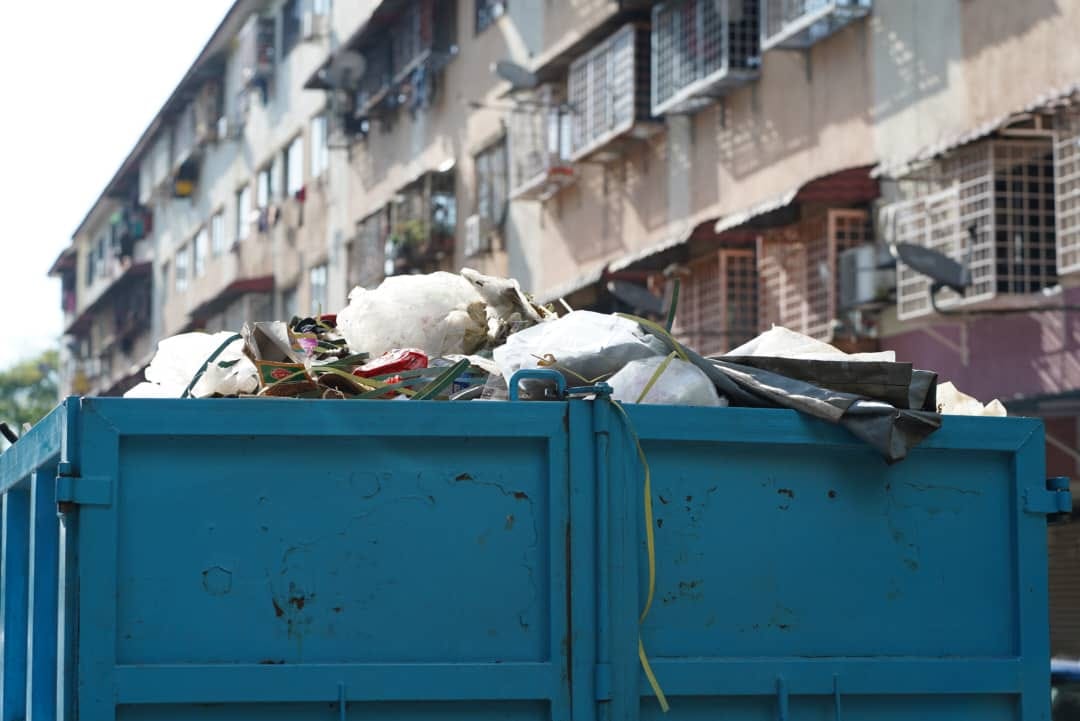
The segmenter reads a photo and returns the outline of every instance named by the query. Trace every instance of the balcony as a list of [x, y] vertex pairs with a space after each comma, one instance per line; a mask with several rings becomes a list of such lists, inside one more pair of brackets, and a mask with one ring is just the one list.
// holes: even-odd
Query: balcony
[[759, 0], [671, 0], [654, 6], [652, 18], [652, 116], [695, 112], [733, 89], [757, 78], [760, 66]]
[[869, 214], [864, 210], [834, 208], [822, 213], [803, 218], [796, 224], [767, 231], [759, 238], [757, 253], [759, 280], [758, 322], [762, 330], [779, 325], [826, 342], [833, 342], [838, 314], [840, 284], [838, 256], [846, 250], [873, 243], [873, 233]]
[[728, 248], [710, 254], [691, 263], [682, 281], [676, 319], [672, 332], [683, 342], [703, 355], [720, 355], [753, 338], [758, 332], [758, 287], [755, 251], [751, 248]]
[[[1011, 297], [1027, 295], [1058, 283], [1053, 145], [1049, 139], [996, 139], [964, 146], [927, 168], [922, 175], [927, 178], [916, 198], [887, 206], [885, 211], [895, 242], [911, 243], [936, 250], [961, 263], [968, 263], [972, 284], [963, 295], [945, 289], [934, 297], [942, 309], [987, 305], [1008, 305]], [[898, 318], [908, 320], [934, 314], [929, 278], [900, 263], [897, 270]], [[968, 238], [971, 227], [976, 232], [973, 244]]]
[[[333, 106], [348, 115], [335, 120], [340, 129], [365, 134], [368, 118], [388, 118], [402, 106], [414, 112], [426, 108], [433, 99], [437, 86], [434, 77], [457, 54], [456, 35], [456, 3], [452, 0], [388, 0], [378, 4], [371, 16], [305, 83], [306, 88], [324, 90], [332, 94]], [[346, 54], [362, 54], [366, 68], [361, 75], [342, 72], [339, 66]], [[349, 98], [335, 97], [342, 92]]]
[[621, 154], [616, 142], [624, 137], [647, 138], [660, 130], [660, 125], [650, 115], [650, 32], [631, 24], [625, 26], [570, 65], [567, 84], [571, 110], [571, 159], [575, 161], [587, 159], [602, 161], [614, 159]]
[[546, 200], [577, 179], [571, 159], [571, 115], [564, 101], [564, 94], [561, 88], [548, 85], [537, 90], [531, 99], [512, 111], [508, 119], [508, 147], [510, 159], [510, 195], [511, 199]]
[[444, 172], [429, 172], [399, 191], [390, 206], [389, 234], [385, 242], [385, 276], [447, 270], [454, 260], [457, 217], [454, 171]]
[[872, 0], [763, 0], [761, 48], [763, 52], [774, 48], [804, 50], [871, 12]]
[[1072, 273], [1080, 270], [1080, 109], [1062, 109], [1055, 117], [1055, 127], [1057, 134], [1054, 151], [1057, 240], [1057, 268], [1059, 274]]

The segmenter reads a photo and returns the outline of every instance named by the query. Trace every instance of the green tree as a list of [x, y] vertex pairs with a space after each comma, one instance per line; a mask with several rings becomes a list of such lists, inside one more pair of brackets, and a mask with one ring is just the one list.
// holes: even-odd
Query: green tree
[[[0, 371], [0, 420], [8, 423], [11, 428], [20, 434], [24, 423], [35, 424], [58, 404], [58, 353], [54, 350], [49, 350], [36, 357], [17, 363], [6, 370]], [[7, 442], [0, 436], [0, 448], [6, 447]]]

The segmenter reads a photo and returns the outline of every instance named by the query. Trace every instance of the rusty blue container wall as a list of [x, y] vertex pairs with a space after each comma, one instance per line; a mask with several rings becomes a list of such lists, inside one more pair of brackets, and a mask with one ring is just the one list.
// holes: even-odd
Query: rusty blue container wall
[[[301, 719], [650, 719], [662, 716], [638, 663], [638, 617], [648, 587], [641, 472], [625, 422], [606, 402], [464, 404], [71, 399], [0, 457], [0, 488], [3, 492], [1, 719], [136, 720]], [[1045, 515], [1068, 505], [1067, 493], [1048, 490], [1043, 476], [1041, 423], [1027, 419], [951, 419], [904, 463], [889, 467], [845, 432], [787, 411], [629, 407], [652, 468], [657, 598], [640, 634], [671, 705], [670, 719], [1044, 719], [1049, 713]]]

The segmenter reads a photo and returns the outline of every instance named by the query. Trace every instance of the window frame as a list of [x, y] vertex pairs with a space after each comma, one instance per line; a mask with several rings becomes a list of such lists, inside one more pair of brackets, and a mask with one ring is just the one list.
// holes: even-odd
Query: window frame
[[251, 232], [250, 212], [252, 211], [251, 205], [251, 188], [250, 183], [245, 183], [235, 192], [236, 222], [234, 231], [236, 243], [246, 240], [250, 236]]
[[329, 168], [329, 132], [328, 113], [324, 111], [312, 117], [309, 124], [311, 141], [310, 156], [310, 173], [312, 180], [324, 177]]
[[207, 225], [209, 229], [210, 251], [210, 257], [214, 258], [219, 257], [224, 254], [227, 248], [227, 243], [225, 235], [225, 217], [224, 208], [219, 207], [216, 212], [212, 214]]
[[[486, 145], [473, 156], [473, 170], [475, 194], [473, 206], [474, 213], [487, 219], [493, 227], [502, 227], [509, 207], [510, 193], [510, 174], [508, 137], [504, 134], [494, 141]], [[501, 172], [496, 170], [495, 166], [501, 154]], [[502, 186], [501, 193], [497, 192], [498, 181], [501, 177]], [[499, 209], [495, 208], [496, 204], [501, 205]]]
[[[309, 303], [310, 310], [313, 315], [327, 312], [328, 296], [328, 265], [325, 261], [312, 266], [308, 270], [308, 281]], [[315, 289], [317, 286], [321, 288], [320, 298], [315, 298]], [[321, 277], [320, 282], [316, 282], [317, 275]]]
[[193, 280], [203, 277], [207, 271], [207, 262], [209, 255], [209, 233], [208, 226], [204, 224], [200, 226], [191, 239], [192, 254], [191, 271], [192, 269], [191, 278]]
[[286, 144], [281, 154], [283, 165], [283, 189], [286, 196], [292, 198], [297, 196], [305, 187], [304, 146], [304, 134], [298, 134]]
[[188, 275], [190, 256], [190, 250], [186, 241], [176, 252], [174, 264], [174, 283], [177, 294], [182, 294], [186, 292], [189, 286], [189, 279]]

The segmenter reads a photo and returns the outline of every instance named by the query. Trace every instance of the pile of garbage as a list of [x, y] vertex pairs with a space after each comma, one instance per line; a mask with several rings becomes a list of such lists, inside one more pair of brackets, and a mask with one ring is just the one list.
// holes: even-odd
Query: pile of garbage
[[[777, 326], [724, 356], [704, 357], [677, 341], [666, 327], [645, 319], [569, 309], [561, 317], [553, 307], [537, 305], [515, 280], [483, 275], [468, 268], [458, 274], [445, 272], [390, 277], [374, 290], [353, 289], [347, 306], [337, 314], [246, 324], [239, 333], [186, 333], [163, 340], [145, 374], [146, 380], [124, 395], [143, 398], [282, 397], [322, 399], [494, 401], [509, 398], [508, 382], [518, 370], [545, 369], [561, 373], [568, 387], [588, 387], [604, 381], [618, 402], [717, 407], [729, 406], [790, 408], [844, 427], [877, 449], [890, 463], [896, 461], [941, 425], [941, 414], [1006, 415], [999, 401], [985, 406], [947, 384], [938, 387], [936, 375], [897, 361], [893, 352], [847, 354], [830, 345]], [[551, 399], [555, 384], [530, 378], [519, 389], [521, 399]]]

